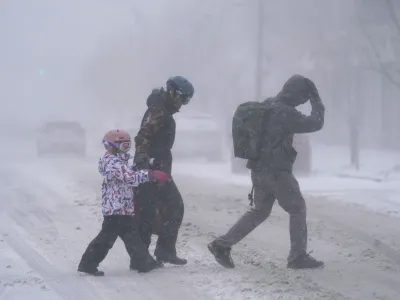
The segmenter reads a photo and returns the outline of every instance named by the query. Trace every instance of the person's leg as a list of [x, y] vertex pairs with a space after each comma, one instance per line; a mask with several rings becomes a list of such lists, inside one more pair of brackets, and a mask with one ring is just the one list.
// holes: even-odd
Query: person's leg
[[137, 201], [135, 207], [136, 213], [140, 219], [139, 231], [144, 245], [148, 248], [151, 242], [151, 238], [156, 212], [157, 203], [158, 199], [157, 198], [158, 195], [157, 190], [158, 188], [155, 182], [148, 182], [150, 183], [145, 183], [139, 186], [137, 193], [135, 196], [135, 201]]
[[230, 255], [231, 247], [239, 242], [263, 222], [267, 219], [271, 212], [275, 199], [274, 191], [271, 184], [272, 176], [268, 174], [252, 171], [252, 180], [254, 188], [254, 207], [247, 211], [231, 228], [226, 234], [219, 237], [209, 244], [208, 247], [210, 251], [221, 265], [228, 268], [233, 268], [234, 265]]
[[118, 236], [118, 216], [106, 216], [103, 221], [102, 228], [99, 234], [91, 241], [83, 255], [80, 262], [78, 267], [78, 271], [90, 274], [97, 275], [104, 275], [104, 273], [98, 270], [98, 266], [104, 259], [108, 253], [108, 252], [113, 246]]
[[130, 257], [130, 268], [137, 270], [140, 272], [148, 272], [158, 267], [162, 267], [162, 264], [156, 262], [150, 254], [148, 250], [144, 244], [139, 233], [139, 218], [135, 216], [123, 216], [119, 225], [118, 233], [120, 238], [123, 240], [126, 249]]
[[160, 217], [162, 221], [162, 225], [158, 234], [157, 245], [154, 253], [158, 260], [179, 265], [183, 265], [187, 263], [187, 260], [177, 257], [176, 244], [180, 227], [181, 226], [184, 214], [184, 205], [182, 197], [174, 181], [173, 180], [159, 187], [160, 196], [165, 195], [160, 200], [159, 206], [160, 210]]
[[279, 205], [290, 215], [290, 237], [291, 247], [288, 259], [288, 267], [295, 268], [315, 268], [323, 266], [323, 263], [316, 260], [307, 254], [307, 242], [308, 236], [306, 219], [307, 215], [306, 204], [301, 192], [298, 182], [291, 172], [282, 172], [277, 175], [276, 185], [275, 189]]

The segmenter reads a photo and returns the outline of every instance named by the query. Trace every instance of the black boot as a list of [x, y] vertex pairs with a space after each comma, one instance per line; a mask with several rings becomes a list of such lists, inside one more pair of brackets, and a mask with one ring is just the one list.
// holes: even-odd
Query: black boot
[[317, 260], [307, 253], [303, 253], [294, 260], [289, 262], [288, 261], [287, 267], [293, 269], [313, 269], [320, 268], [324, 267], [324, 262], [320, 261]]
[[135, 261], [131, 261], [130, 266], [130, 270], [134, 270], [139, 272], [140, 273], [146, 273], [151, 271], [155, 269], [161, 268], [164, 266], [162, 262], [161, 261], [157, 261], [153, 259], [153, 260], [145, 264], [141, 264]]
[[138, 272], [141, 273], [146, 273], [151, 271], [155, 269], [162, 268], [164, 266], [163, 263], [155, 260], [150, 263], [145, 265], [145, 266], [138, 268], [137, 269]]
[[157, 261], [161, 262], [166, 263], [177, 265], [185, 265], [187, 264], [187, 260], [182, 258], [180, 258], [175, 255], [161, 255], [156, 257]]
[[78, 272], [81, 272], [89, 275], [96, 276], [104, 276], [105, 274], [104, 272], [99, 270], [96, 268], [86, 268], [80, 265], [78, 267]]
[[218, 245], [214, 242], [208, 244], [208, 249], [214, 256], [217, 262], [222, 266], [226, 268], [234, 268], [234, 263], [231, 256], [231, 249], [232, 248], [222, 247]]

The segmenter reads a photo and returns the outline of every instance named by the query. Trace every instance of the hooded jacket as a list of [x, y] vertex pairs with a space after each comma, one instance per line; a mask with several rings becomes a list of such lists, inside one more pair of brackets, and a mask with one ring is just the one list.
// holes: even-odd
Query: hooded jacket
[[123, 155], [106, 153], [99, 159], [98, 166], [98, 170], [103, 177], [102, 190], [102, 211], [104, 216], [117, 215], [134, 215], [134, 190], [131, 188], [139, 185], [139, 184], [147, 182], [151, 179], [148, 170], [137, 171], [134, 167], [128, 165], [128, 161], [131, 157], [128, 155]]
[[171, 174], [172, 164], [172, 155], [171, 150], [174, 144], [175, 138], [176, 124], [173, 115], [177, 110], [169, 105], [166, 99], [166, 92], [162, 89], [154, 89], [147, 99], [147, 104], [148, 108], [143, 117], [140, 130], [135, 138], [136, 153], [140, 153], [144, 154], [149, 158], [154, 158], [153, 165], [154, 168]]
[[310, 116], [305, 116], [294, 107], [306, 103], [310, 98], [311, 87], [306, 78], [300, 75], [294, 75], [290, 77], [276, 97], [269, 98], [265, 101], [272, 101], [274, 104], [264, 125], [264, 132], [262, 142], [262, 148], [260, 158], [257, 160], [248, 161], [247, 167], [253, 170], [265, 170], [274, 172], [285, 171], [292, 172], [297, 153], [293, 146], [293, 140], [294, 134], [309, 133], [321, 130], [324, 123], [324, 113], [325, 109], [320, 99], [311, 99], [312, 110]]

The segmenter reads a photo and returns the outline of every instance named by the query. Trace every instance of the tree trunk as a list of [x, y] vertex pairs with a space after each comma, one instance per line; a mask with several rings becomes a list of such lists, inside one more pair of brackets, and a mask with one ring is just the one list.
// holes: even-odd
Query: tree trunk
[[360, 157], [359, 132], [358, 125], [356, 119], [352, 119], [349, 123], [350, 137], [350, 147], [351, 161], [351, 165], [357, 169], [355, 170], [360, 170]]
[[359, 81], [355, 78], [354, 73], [354, 69], [353, 72], [348, 71], [349, 91], [349, 116], [348, 123], [349, 127], [350, 149], [350, 160], [351, 164], [356, 170], [360, 170], [360, 127], [359, 127], [361, 119], [362, 110], [358, 103], [359, 96], [358, 93], [358, 85]]

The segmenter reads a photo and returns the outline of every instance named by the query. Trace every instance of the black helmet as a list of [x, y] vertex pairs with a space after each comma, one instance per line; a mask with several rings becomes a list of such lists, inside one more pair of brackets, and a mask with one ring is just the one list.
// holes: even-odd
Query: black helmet
[[193, 97], [194, 93], [194, 88], [191, 82], [185, 78], [181, 76], [174, 76], [169, 78], [166, 84], [167, 90], [169, 91], [173, 91], [180, 95], [184, 96], [189, 99]]

